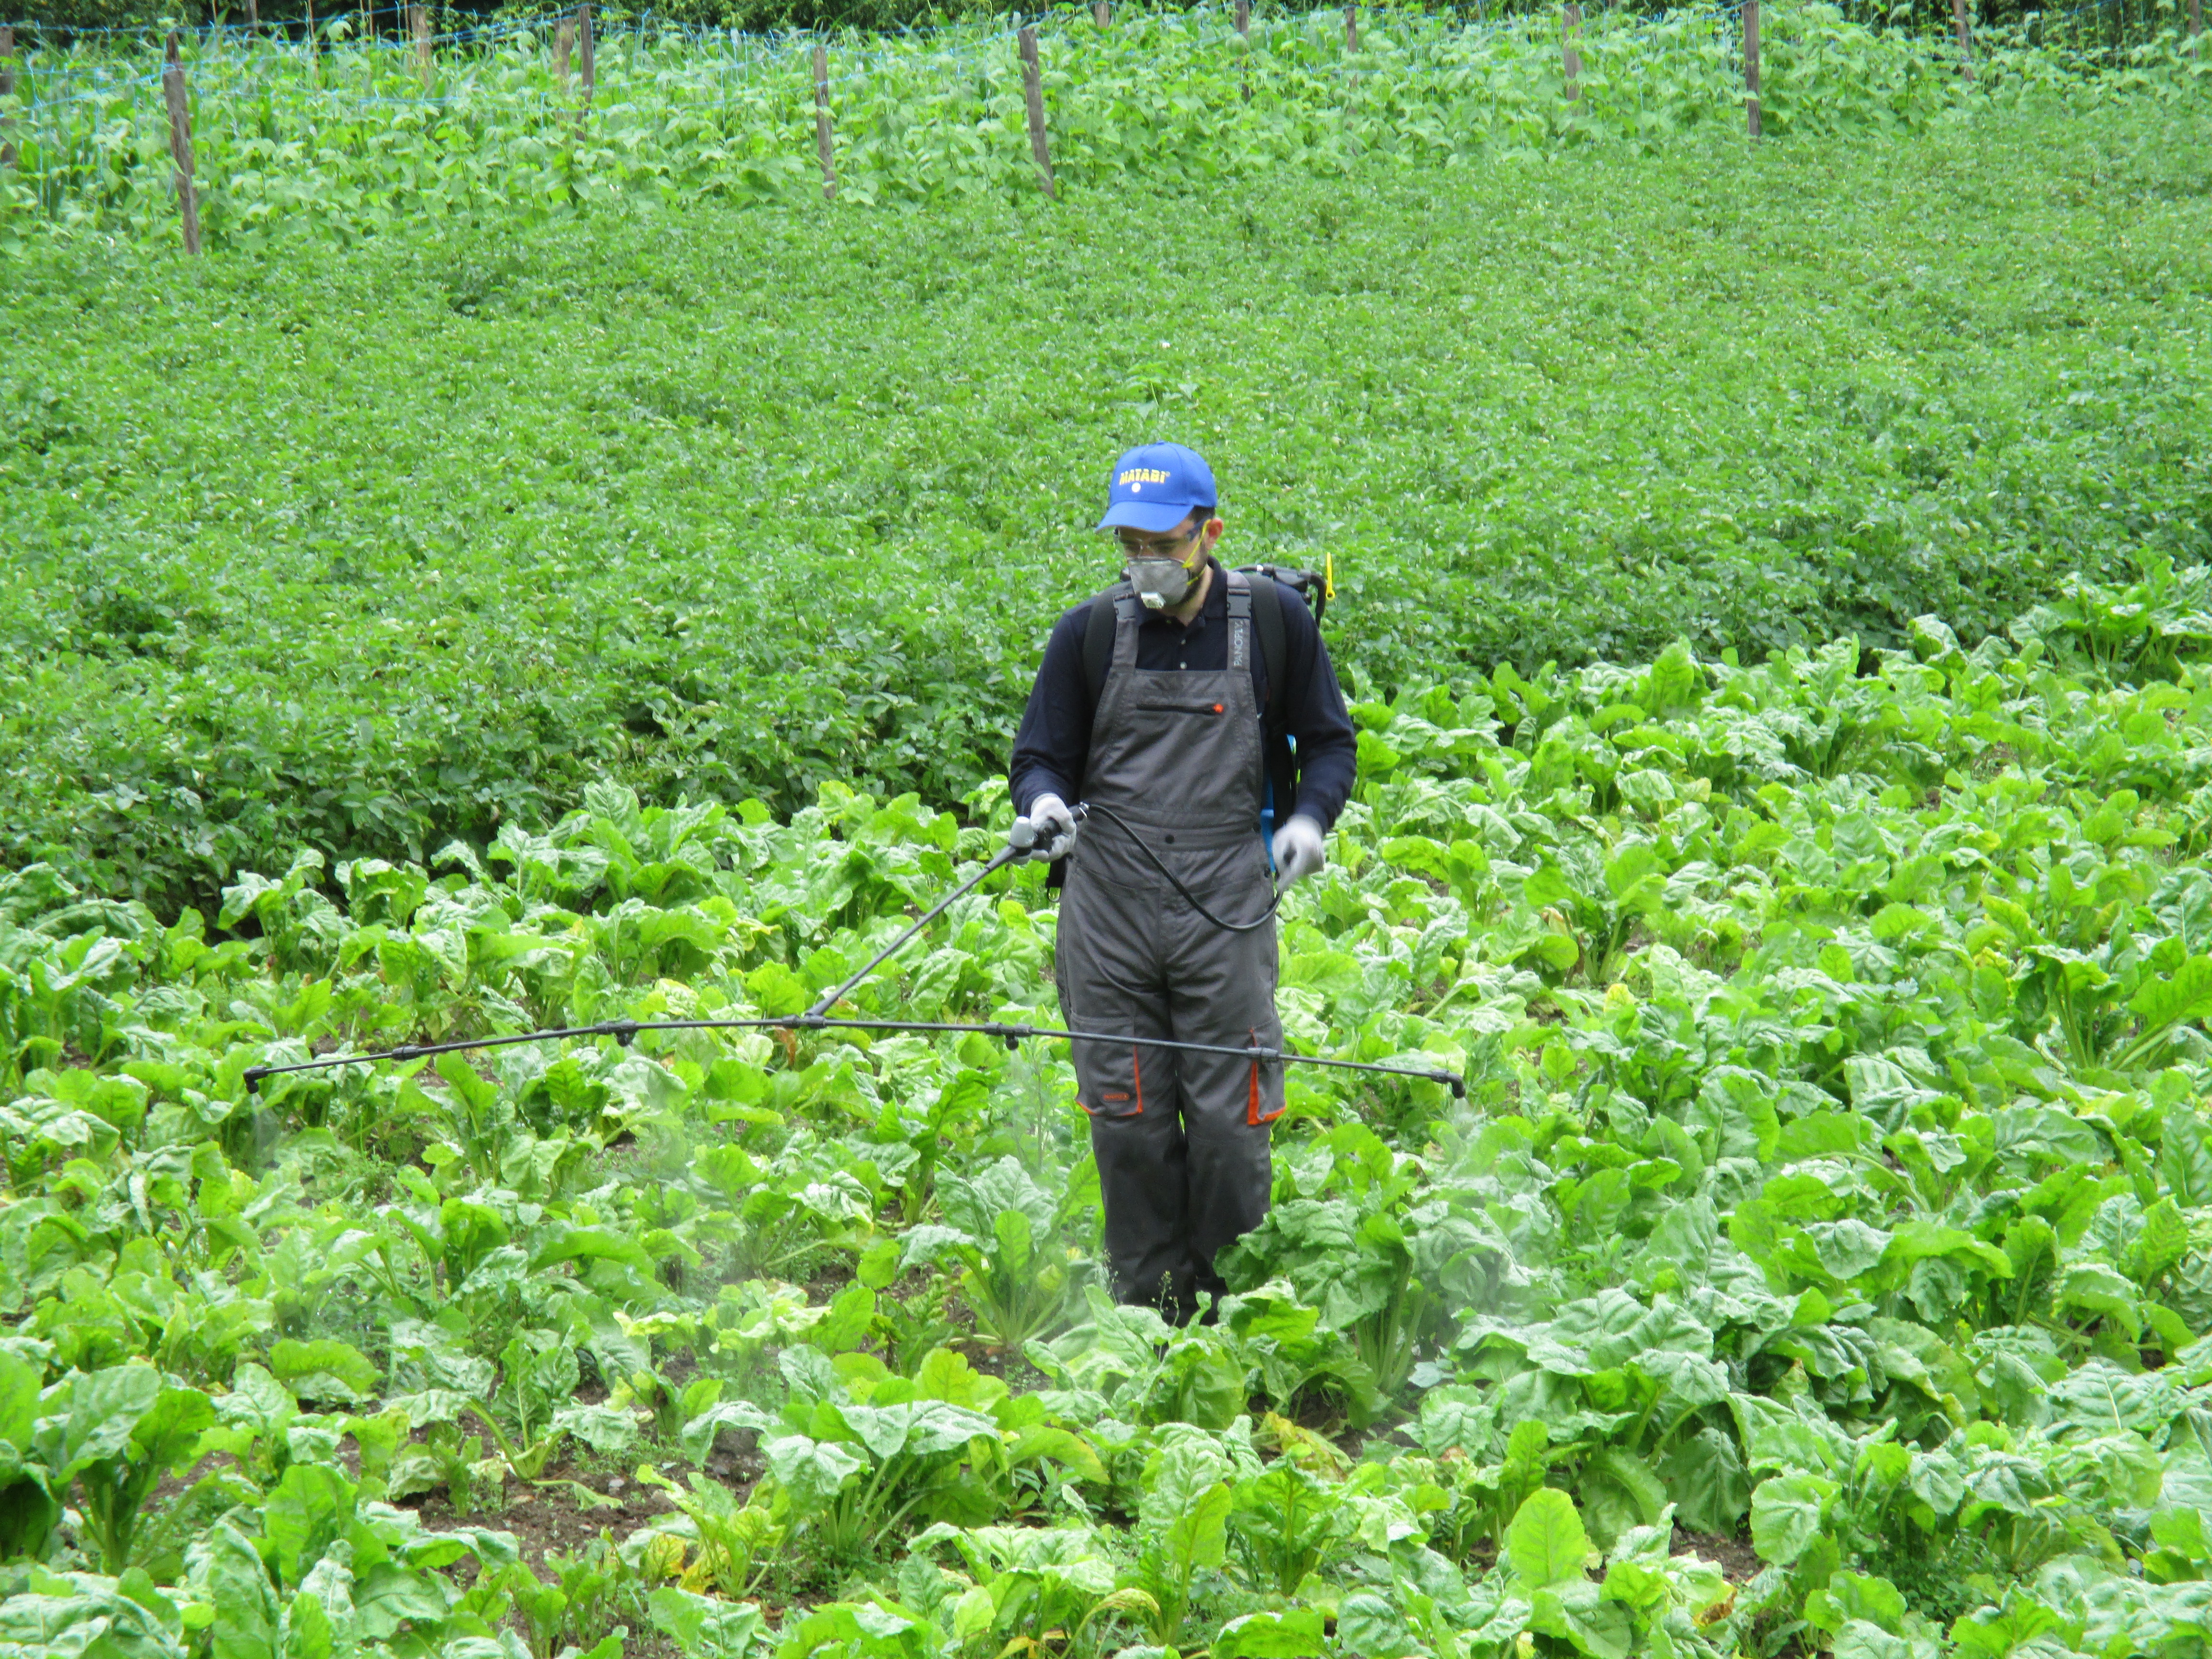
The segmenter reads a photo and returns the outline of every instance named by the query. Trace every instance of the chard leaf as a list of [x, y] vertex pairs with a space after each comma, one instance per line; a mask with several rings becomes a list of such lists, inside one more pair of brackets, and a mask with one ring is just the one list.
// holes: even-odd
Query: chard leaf
[[1763, 1481], [1752, 1495], [1751, 1527], [1753, 1541], [1761, 1558], [1778, 1566], [1791, 1565], [1821, 1531], [1826, 1504], [1838, 1490], [1835, 1482], [1807, 1473], [1790, 1473]]
[[1279, 1613], [1265, 1611], [1243, 1615], [1224, 1625], [1212, 1645], [1212, 1659], [1316, 1659], [1328, 1651], [1321, 1610], [1315, 1608], [1296, 1608]]
[[1517, 1577], [1532, 1589], [1582, 1579], [1591, 1544], [1572, 1499], [1564, 1491], [1543, 1486], [1524, 1499], [1506, 1530], [1504, 1553]]

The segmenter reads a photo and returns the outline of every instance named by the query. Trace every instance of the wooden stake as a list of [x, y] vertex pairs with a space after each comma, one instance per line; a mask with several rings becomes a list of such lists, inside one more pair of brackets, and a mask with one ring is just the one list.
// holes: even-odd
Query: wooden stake
[[1036, 29], [1026, 25], [1019, 31], [1018, 42], [1024, 75], [1028, 126], [1034, 159], [1039, 173], [1042, 187], [1048, 198], [1057, 200], [1057, 191], [1048, 148]]
[[246, 0], [247, 25], [249, 31], [258, 32], [258, 0]]
[[2203, 52], [2203, 30], [2201, 0], [2190, 0], [2190, 29], [2193, 52], [2201, 57]]
[[1348, 53], [1356, 53], [1358, 49], [1358, 9], [1357, 0], [1352, 0], [1345, 7], [1345, 27], [1346, 49]]
[[1580, 5], [1571, 0], [1563, 8], [1563, 63], [1565, 82], [1565, 98], [1571, 101], [1578, 100], [1581, 65], [1577, 43], [1582, 15]]
[[306, 0], [305, 35], [308, 73], [311, 82], [319, 82], [319, 54], [313, 9], [313, 0]]
[[580, 82], [581, 93], [579, 111], [580, 127], [592, 101], [595, 87], [595, 63], [594, 36], [591, 8], [587, 0], [576, 9], [580, 51]]
[[829, 101], [827, 47], [817, 43], [813, 51], [816, 112], [816, 136], [825, 201], [835, 201], [837, 188], [835, 167], [832, 121]]
[[1111, 20], [1110, 0], [1094, 0], [1093, 11], [1094, 21], [1097, 27], [1103, 29], [1110, 27]]
[[1743, 0], [1743, 44], [1745, 82], [1747, 94], [1747, 133], [1753, 140], [1762, 137], [1762, 117], [1760, 98], [1759, 28], [1759, 0]]
[[574, 42], [574, 19], [563, 16], [557, 27], [554, 66], [560, 97], [565, 101], [568, 93], [571, 54]]
[[[10, 26], [0, 25], [0, 100], [13, 95], [15, 85], [14, 30]], [[12, 139], [12, 124], [4, 118], [0, 118], [0, 169], [14, 166], [17, 158], [17, 149]]]
[[1250, 0], [1236, 0], [1234, 16], [1236, 29], [1246, 47], [1240, 62], [1240, 69], [1243, 100], [1248, 103], [1251, 97], [1249, 76], [1249, 42], [1250, 15]]
[[168, 35], [162, 79], [170, 131], [170, 143], [181, 216], [185, 249], [189, 257], [197, 258], [201, 255], [201, 232], [194, 185], [187, 84], [180, 58], [179, 34], [173, 30]]
[[419, 3], [410, 6], [410, 24], [417, 60], [418, 76], [427, 89], [434, 76], [434, 56], [425, 7]]
[[1966, 7], [1966, 0], [1952, 0], [1954, 20], [1961, 57], [1960, 73], [1970, 81], [1976, 78], [1973, 59], [1973, 47]]
[[[12, 27], [0, 26], [0, 97], [13, 95], [17, 85], [14, 32]], [[15, 167], [19, 161], [19, 150], [15, 139], [12, 121], [0, 118], [0, 168]]]

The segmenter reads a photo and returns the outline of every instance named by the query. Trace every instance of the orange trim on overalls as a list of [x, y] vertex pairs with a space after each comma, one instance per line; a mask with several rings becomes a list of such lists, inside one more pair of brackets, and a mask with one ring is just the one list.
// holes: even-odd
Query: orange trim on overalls
[[[1281, 1115], [1279, 1111], [1262, 1117], [1261, 1114], [1261, 1097], [1259, 1063], [1255, 1058], [1249, 1064], [1247, 1121], [1249, 1126], [1257, 1126], [1273, 1121], [1273, 1118]], [[1251, 1042], [1257, 1047], [1256, 1028], [1248, 1028]]]

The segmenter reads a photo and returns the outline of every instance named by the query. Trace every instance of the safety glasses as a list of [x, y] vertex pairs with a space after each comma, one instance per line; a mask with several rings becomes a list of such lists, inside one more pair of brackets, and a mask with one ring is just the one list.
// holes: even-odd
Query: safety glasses
[[1116, 532], [1119, 547], [1125, 557], [1131, 559], [1179, 559], [1182, 550], [1203, 532], [1204, 526], [1200, 525], [1184, 533], [1164, 538], [1143, 538]]

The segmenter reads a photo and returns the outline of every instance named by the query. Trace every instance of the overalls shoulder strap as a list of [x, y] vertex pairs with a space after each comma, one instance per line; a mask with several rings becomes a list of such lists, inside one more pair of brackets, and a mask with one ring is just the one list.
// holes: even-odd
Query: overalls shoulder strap
[[[1092, 708], [1098, 704], [1110, 666], [1133, 667], [1135, 660], [1136, 631], [1144, 618], [1143, 608], [1126, 579], [1091, 599], [1085, 622], [1083, 662]], [[1249, 577], [1240, 571], [1225, 571], [1231, 627], [1230, 652], [1231, 667], [1249, 667], [1255, 593]], [[1278, 678], [1271, 654], [1270, 679]]]
[[[1091, 602], [1091, 615], [1084, 618], [1084, 679], [1091, 689], [1091, 706], [1096, 708], [1106, 686], [1106, 670], [1137, 666], [1137, 630], [1144, 621], [1144, 610], [1129, 582], [1122, 579]], [[1241, 571], [1224, 571], [1230, 580], [1230, 668], [1247, 668], [1252, 662], [1252, 579]], [[1270, 679], [1274, 679], [1274, 661], [1270, 660]]]

